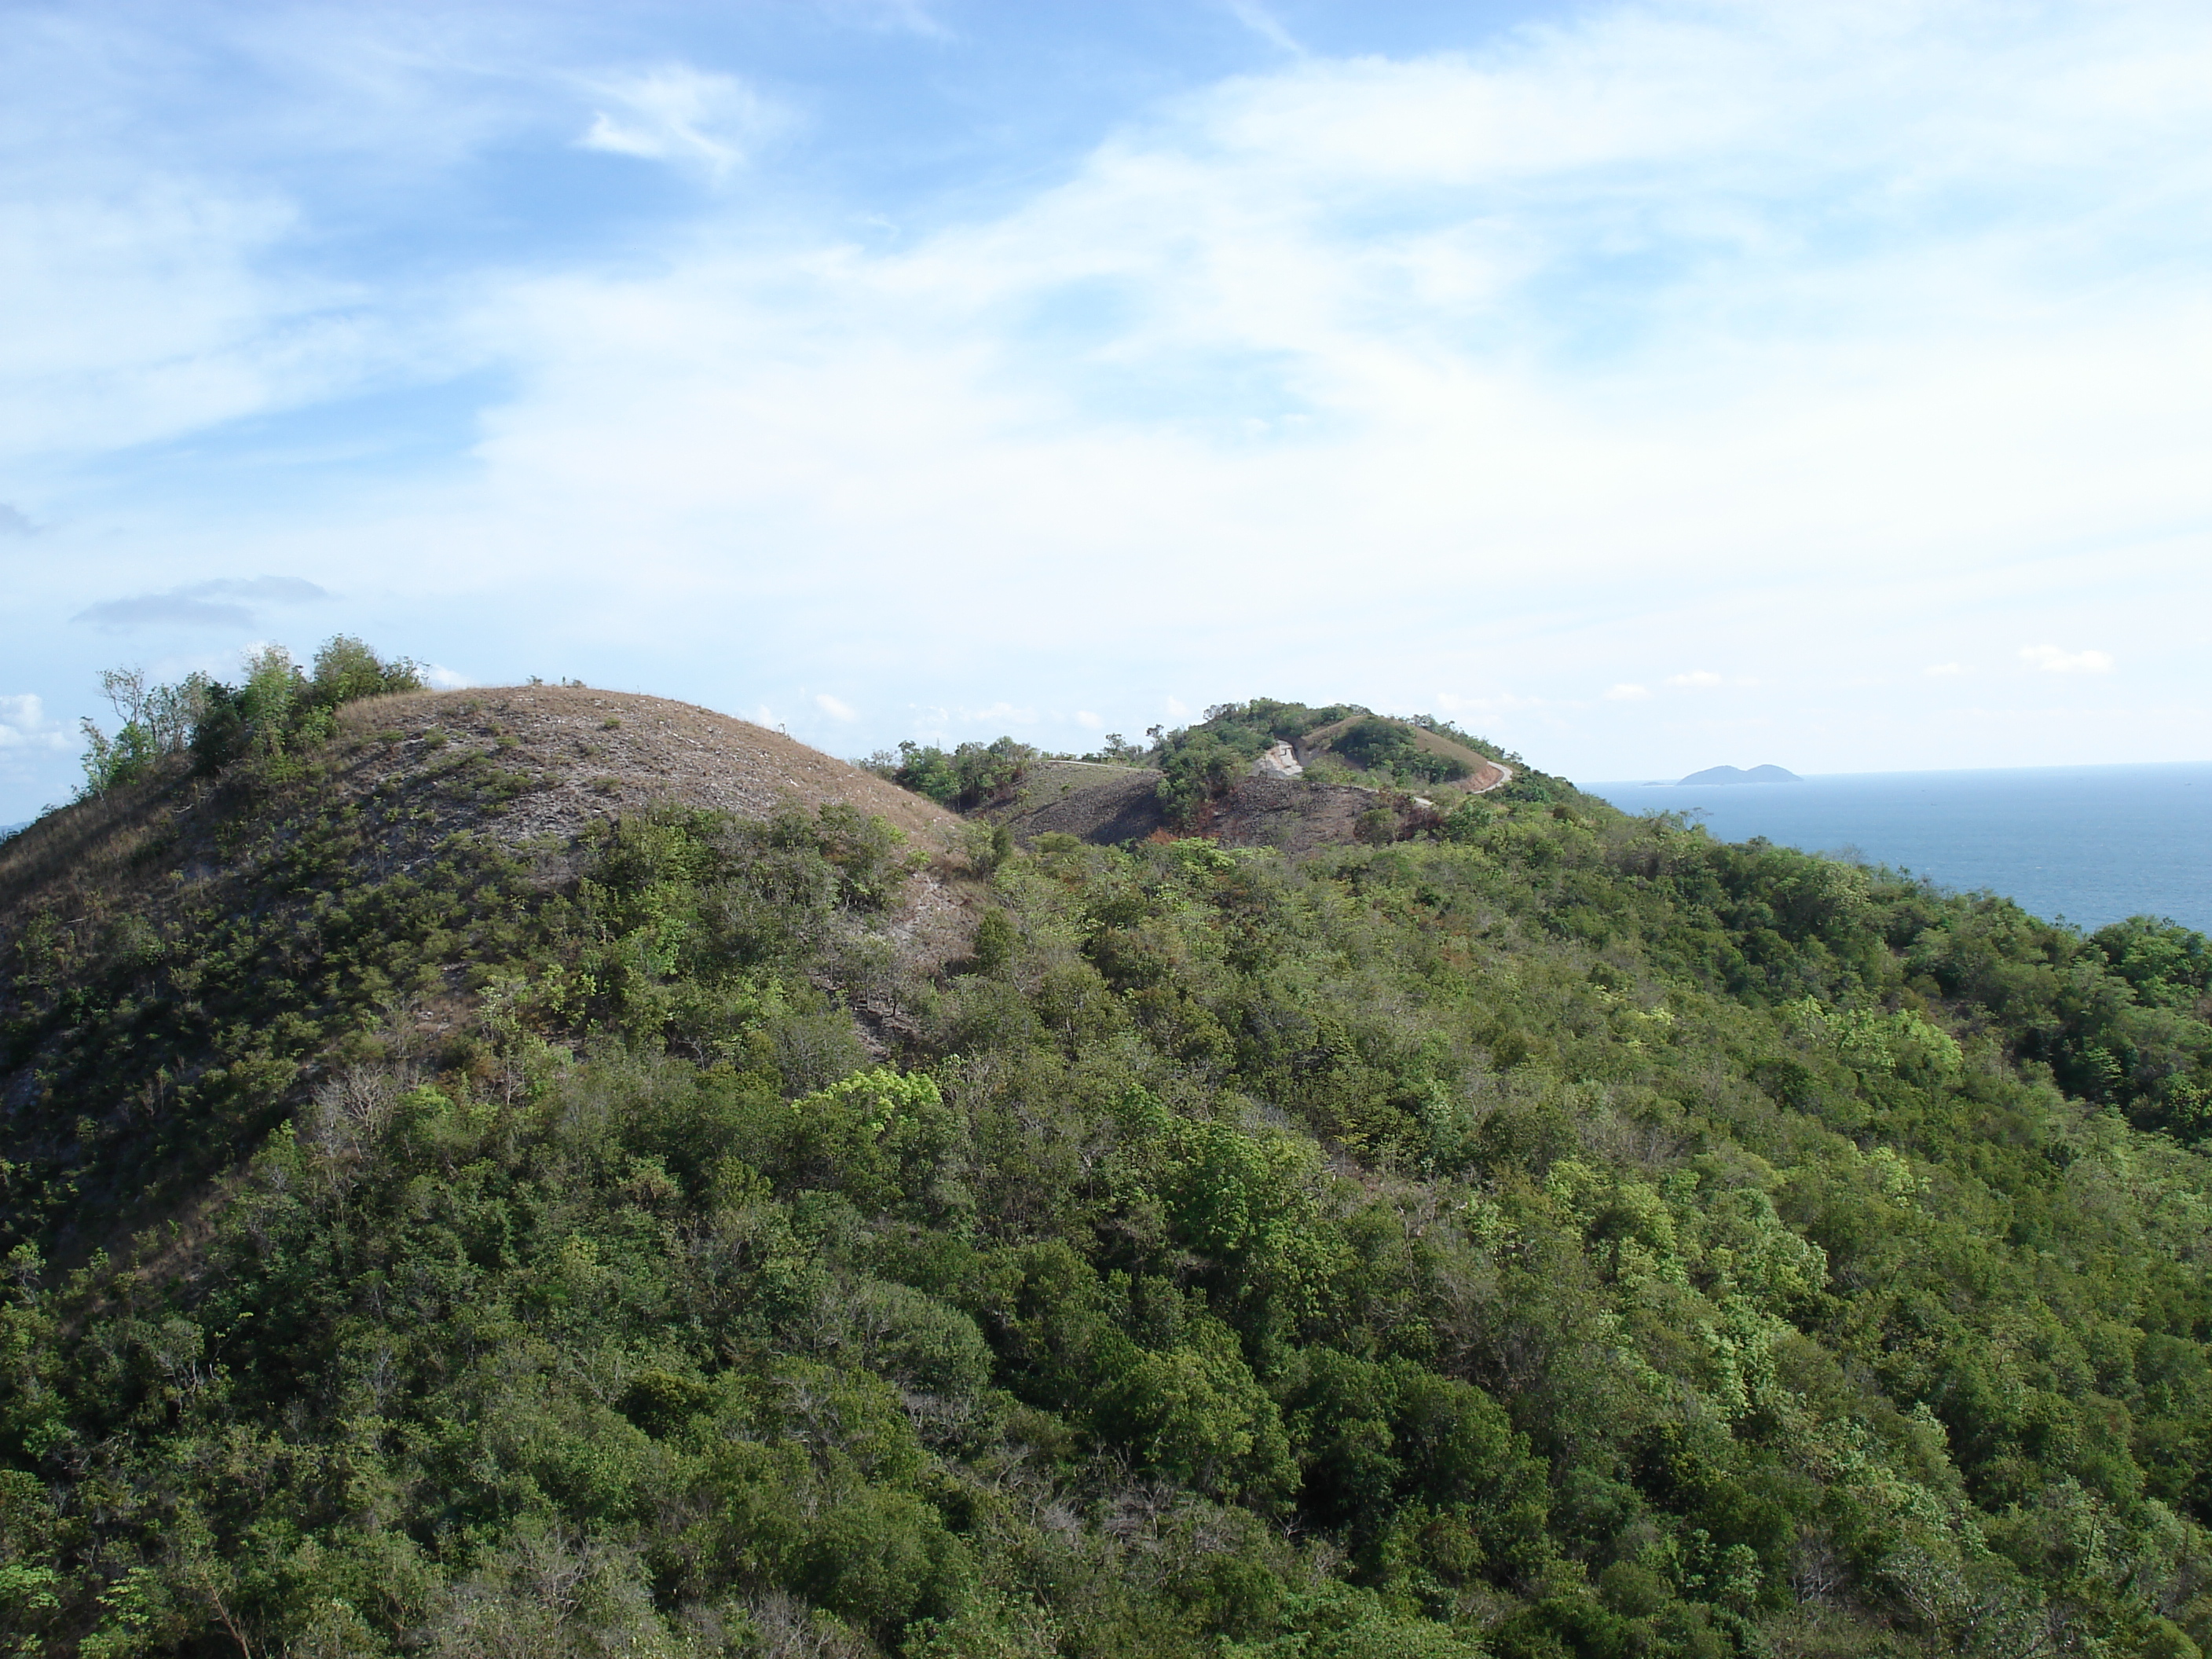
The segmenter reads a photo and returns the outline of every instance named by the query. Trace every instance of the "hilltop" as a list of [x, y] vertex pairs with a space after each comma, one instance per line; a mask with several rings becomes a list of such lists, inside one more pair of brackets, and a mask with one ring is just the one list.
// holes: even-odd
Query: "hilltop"
[[[763, 817], [787, 805], [812, 808], [835, 801], [880, 817], [934, 847], [958, 821], [936, 804], [759, 726], [668, 699], [580, 688], [532, 685], [444, 692], [411, 691], [349, 702], [337, 711], [331, 741], [315, 754], [315, 784], [335, 801], [371, 811], [383, 829], [383, 855], [405, 865], [428, 856], [451, 835], [478, 830], [513, 847], [547, 836], [566, 842], [592, 823], [611, 822], [653, 804], [678, 804]], [[0, 912], [59, 897], [53, 881], [81, 884], [88, 901], [155, 890], [210, 851], [206, 838], [232, 803], [216, 799], [209, 779], [190, 777], [180, 761], [134, 787], [23, 826], [0, 852]], [[178, 851], [168, 863], [149, 863], [142, 850], [153, 841]]]
[[1330, 761], [1385, 782], [1425, 785], [1442, 793], [1490, 792], [1510, 781], [1512, 771], [1500, 761], [1480, 750], [1473, 740], [1436, 729], [1436, 726], [1362, 713], [1322, 725], [1291, 743], [1295, 759], [1309, 771]]
[[[1352, 841], [1391, 841], [1427, 833], [1469, 799], [1506, 792], [1526, 770], [1486, 751], [1476, 740], [1428, 722], [1381, 716], [1353, 704], [1322, 708], [1260, 699], [1215, 708], [1198, 726], [1158, 736], [1152, 750], [1111, 763], [1065, 757], [1037, 760], [1022, 768], [970, 808], [1026, 842], [1055, 832], [1103, 846], [1170, 833], [1201, 833], [1227, 847], [1269, 847], [1295, 854]], [[1564, 781], [1538, 775], [1522, 780], [1521, 799], [1563, 799], [1575, 793]]]
[[[131, 724], [90, 759], [88, 795], [0, 848], [0, 1627], [17, 1654], [977, 1659], [1848, 1659], [1917, 1654], [2201, 1656], [2212, 1617], [2212, 944], [2148, 917], [2088, 935], [1882, 871], [1622, 813], [1443, 724], [1255, 699], [1088, 765], [1044, 762], [1010, 738], [887, 760], [963, 813], [738, 720], [574, 686], [432, 695], [353, 641], [303, 667], [264, 653], [243, 686], [130, 687]], [[1105, 786], [1121, 791], [1131, 835], [1091, 811], [1089, 840], [1042, 819]], [[1318, 776], [1255, 776], [1279, 743]]]

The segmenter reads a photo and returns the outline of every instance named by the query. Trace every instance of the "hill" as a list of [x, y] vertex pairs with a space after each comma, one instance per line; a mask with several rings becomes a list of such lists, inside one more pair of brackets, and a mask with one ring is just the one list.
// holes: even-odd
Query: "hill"
[[[1466, 738], [1425, 723], [1382, 717], [1353, 704], [1321, 708], [1261, 699], [1216, 708], [1198, 726], [1162, 734], [1139, 763], [1035, 759], [969, 806], [1026, 842], [1040, 834], [1063, 833], [1102, 846], [1173, 832], [1199, 831], [1228, 847], [1270, 847], [1295, 854], [1357, 840], [1395, 840], [1424, 833], [1468, 798], [1507, 789], [1516, 771]], [[1530, 780], [1523, 794], [1569, 792], [1563, 781]]]
[[[1004, 799], [978, 808], [975, 816], [1005, 824], [1024, 846], [1042, 834], [1062, 833], [1096, 845], [1109, 846], [1171, 833], [1170, 811], [1160, 793], [1165, 774], [1158, 769], [1048, 760], [1026, 768], [1020, 784]], [[1376, 792], [1361, 787], [1245, 775], [1232, 781], [1208, 805], [1201, 828], [1208, 837], [1226, 847], [1268, 847], [1294, 854], [1358, 840], [1359, 817], [1376, 806]]]
[[1292, 745], [1298, 762], [1310, 769], [1326, 761], [1345, 765], [1360, 775], [1442, 792], [1485, 793], [1510, 781], [1510, 770], [1473, 744], [1425, 725], [1369, 714], [1349, 716], [1306, 732]]
[[[473, 906], [532, 905], [572, 880], [617, 824], [641, 814], [690, 808], [756, 822], [829, 811], [883, 824], [927, 860], [945, 853], [960, 827], [954, 814], [776, 732], [678, 702], [580, 688], [531, 686], [445, 693], [418, 691], [348, 702], [309, 759], [281, 757], [209, 778], [178, 757], [143, 780], [45, 817], [0, 846], [0, 934], [17, 962], [9, 1011], [21, 1019], [24, 984], [68, 962], [111, 967], [150, 948], [161, 967], [180, 938], [216, 965], [214, 979], [186, 969], [191, 994], [145, 1006], [126, 997], [120, 1016], [18, 1030], [0, 1060], [0, 1097], [10, 1109], [0, 1155], [14, 1162], [0, 1214], [32, 1233], [15, 1206], [52, 1206], [70, 1217], [49, 1240], [74, 1255], [116, 1217], [170, 1200], [213, 1166], [180, 1139], [210, 1088], [268, 1105], [331, 1041], [403, 1007], [426, 1034], [466, 1030], [496, 963], [481, 955], [497, 927]], [[903, 968], [929, 968], [963, 945], [971, 925], [950, 871], [921, 872], [881, 924]], [[135, 1115], [112, 1093], [147, 1081], [117, 1050], [159, 1048], [161, 1111]], [[112, 1121], [88, 1136], [78, 1121], [88, 1103]]]
[[[1162, 831], [1112, 847], [1041, 829], [1024, 844], [737, 721], [574, 688], [347, 696], [339, 654], [188, 697], [191, 731], [152, 724], [100, 791], [0, 848], [0, 1629], [19, 1654], [1188, 1656], [1188, 1659], [1629, 1659], [1630, 1655], [2196, 1654], [2212, 1631], [2211, 947], [2148, 918], [2089, 936], [1893, 874], [1618, 813], [1504, 756], [1511, 781], [1423, 817], [1392, 790], [1346, 788], [1382, 817], [1294, 851]], [[1215, 761], [1354, 717], [1255, 700], [1158, 742], [1154, 775], [1107, 781], [1220, 818]], [[1027, 763], [1006, 739], [947, 764], [981, 816]]]
[[1747, 769], [1725, 765], [1706, 769], [1679, 780], [1680, 786], [1697, 786], [1759, 783], [1796, 782], [1803, 781], [1798, 775], [1777, 765], [1764, 764]]

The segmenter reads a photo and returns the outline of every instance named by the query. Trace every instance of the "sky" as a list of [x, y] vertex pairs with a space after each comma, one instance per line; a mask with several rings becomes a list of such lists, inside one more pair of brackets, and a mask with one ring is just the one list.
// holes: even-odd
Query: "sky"
[[524, 4], [6, 3], [0, 14], [0, 823], [67, 798], [104, 667], [231, 674], [247, 649], [356, 634], [457, 687], [565, 678], [684, 699], [776, 726], [836, 754], [1001, 734], [1075, 751], [1255, 695], [1438, 714], [1567, 776], [1604, 781], [1772, 762], [1802, 772], [2212, 759], [2212, 14], [2196, 0], [1571, 4], [1399, 0], [740, 0]]

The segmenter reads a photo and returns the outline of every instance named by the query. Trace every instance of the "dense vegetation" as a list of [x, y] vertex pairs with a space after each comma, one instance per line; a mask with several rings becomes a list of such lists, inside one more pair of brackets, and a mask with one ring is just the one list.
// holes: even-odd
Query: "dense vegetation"
[[1334, 744], [1334, 752], [1347, 756], [1369, 773], [1376, 773], [1401, 783], [1452, 781], [1466, 778], [1474, 769], [1455, 757], [1429, 752], [1418, 746], [1413, 729], [1404, 723], [1370, 716], [1355, 722]]
[[[222, 826], [224, 872], [69, 915], [16, 913], [0, 963], [12, 1290], [0, 1316], [0, 1626], [18, 1653], [1147, 1655], [1247, 1659], [1948, 1652], [2193, 1655], [2212, 1634], [2212, 1285], [2207, 1285], [2212, 967], [2203, 937], [2146, 920], [2088, 936], [1886, 873], [1618, 814], [1553, 781], [1462, 805], [1417, 840], [1290, 860], [1194, 839], [1108, 850], [1055, 838], [933, 871], [982, 907], [972, 955], [945, 971], [902, 956], [886, 927], [924, 853], [844, 808], [757, 823], [675, 810], [624, 821], [572, 853], [454, 836], [405, 854], [430, 795], [346, 800], [301, 749], [245, 744], [201, 808]], [[497, 807], [497, 768], [471, 762], [420, 786]]]
[[168, 758], [190, 751], [203, 770], [214, 770], [252, 751], [268, 758], [318, 747], [329, 738], [337, 708], [357, 698], [424, 688], [417, 665], [403, 658], [387, 663], [358, 639], [338, 635], [320, 647], [309, 671], [295, 663], [283, 646], [266, 646], [250, 656], [240, 684], [234, 687], [197, 672], [173, 684], [149, 686], [142, 670], [118, 668], [102, 675], [102, 690], [121, 724], [112, 738], [88, 718], [82, 721], [86, 798], [149, 777]]
[[959, 744], [951, 751], [906, 740], [896, 752], [879, 753], [863, 763], [889, 780], [957, 811], [968, 811], [1002, 802], [1020, 787], [1039, 751], [1008, 736], [988, 743], [972, 742]]
[[[1039, 760], [1068, 760], [1158, 769], [1158, 794], [1167, 822], [1182, 830], [1205, 830], [1215, 808], [1249, 774], [1252, 763], [1275, 743], [1297, 741], [1340, 722], [1349, 722], [1322, 755], [1308, 757], [1308, 774], [1316, 779], [1411, 790], [1462, 780], [1474, 769], [1464, 759], [1423, 747], [1417, 733], [1433, 732], [1483, 753], [1496, 748], [1433, 716], [1388, 719], [1355, 703], [1321, 706], [1257, 698], [1208, 708], [1200, 723], [1176, 729], [1151, 728], [1146, 746], [1129, 743], [1118, 733], [1107, 734], [1099, 750], [1085, 756], [1048, 755], [1011, 737], [960, 744], [951, 750], [908, 741], [858, 763], [878, 775], [957, 811], [969, 812], [1007, 804], [1019, 793]], [[1514, 755], [1509, 762], [1520, 775], [1504, 799], [1547, 802], [1572, 790], [1561, 781], [1534, 774]], [[1406, 814], [1385, 812], [1394, 828]]]
[[1164, 773], [1158, 792], [1168, 822], [1182, 828], [1197, 827], [1206, 817], [1207, 805], [1221, 799], [1249, 770], [1251, 762], [1278, 741], [1291, 741], [1330, 721], [1370, 712], [1353, 704], [1318, 708], [1268, 699], [1255, 699], [1247, 702], [1209, 707], [1203, 721], [1194, 727], [1151, 732], [1154, 747], [1146, 760]]

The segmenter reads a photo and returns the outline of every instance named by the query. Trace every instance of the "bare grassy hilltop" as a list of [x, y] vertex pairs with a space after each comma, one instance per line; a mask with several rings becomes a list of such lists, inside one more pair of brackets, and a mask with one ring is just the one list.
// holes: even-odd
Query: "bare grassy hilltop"
[[811, 810], [834, 801], [885, 819], [928, 850], [938, 851], [957, 819], [936, 804], [776, 732], [696, 706], [660, 698], [583, 688], [526, 686], [489, 690], [405, 694], [348, 705], [340, 716], [352, 766], [372, 786], [413, 769], [450, 768], [471, 757], [531, 782], [514, 784], [502, 812], [485, 827], [507, 839], [574, 835], [585, 823], [656, 803], [679, 803], [761, 817], [790, 805]]
[[[429, 857], [453, 834], [477, 831], [510, 846], [571, 842], [589, 825], [660, 804], [712, 808], [759, 819], [788, 806], [811, 811], [835, 802], [887, 821], [931, 856], [945, 851], [960, 820], [933, 802], [774, 731], [692, 705], [656, 697], [576, 687], [526, 686], [392, 695], [349, 703], [338, 710], [337, 735], [313, 763], [312, 781], [374, 821], [377, 856], [402, 870]], [[31, 908], [88, 915], [153, 901], [174, 883], [205, 878], [221, 858], [212, 838], [230, 810], [222, 782], [188, 775], [181, 761], [149, 779], [48, 815], [0, 846], [0, 928]]]

